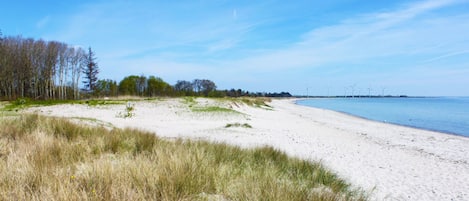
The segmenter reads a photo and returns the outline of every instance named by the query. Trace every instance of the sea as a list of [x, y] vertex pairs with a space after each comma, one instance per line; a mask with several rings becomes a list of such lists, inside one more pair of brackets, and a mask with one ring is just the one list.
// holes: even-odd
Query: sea
[[317, 98], [298, 100], [297, 104], [336, 111], [372, 120], [423, 129], [469, 137], [469, 97], [414, 97], [362, 98]]

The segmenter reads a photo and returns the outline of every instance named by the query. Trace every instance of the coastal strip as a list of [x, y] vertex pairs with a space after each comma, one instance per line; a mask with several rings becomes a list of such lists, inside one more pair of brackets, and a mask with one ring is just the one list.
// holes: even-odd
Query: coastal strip
[[150, 101], [138, 101], [133, 103], [134, 115], [130, 118], [121, 118], [118, 114], [125, 110], [125, 105], [90, 106], [84, 105], [60, 105], [30, 109], [48, 115], [74, 118], [78, 120], [90, 118], [105, 122], [117, 127], [131, 127], [153, 132], [162, 137], [198, 139], [232, 144], [244, 147], [269, 145], [284, 151], [290, 155], [308, 160], [319, 161], [343, 178], [355, 185], [369, 191], [373, 200], [469, 200], [469, 176], [469, 138], [372, 121], [332, 111], [296, 105], [293, 99], [274, 99], [265, 106], [254, 106], [230, 100], [223, 100], [198, 98], [189, 103], [183, 99], [169, 99]]

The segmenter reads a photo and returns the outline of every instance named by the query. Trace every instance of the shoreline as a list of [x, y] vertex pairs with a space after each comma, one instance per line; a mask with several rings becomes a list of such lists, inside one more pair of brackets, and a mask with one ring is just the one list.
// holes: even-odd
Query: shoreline
[[[294, 104], [300, 106], [304, 106], [313, 108], [318, 109], [334, 112], [349, 116], [353, 118], [358, 118], [363, 120], [392, 125], [396, 126], [400, 126], [430, 132], [434, 132], [439, 133], [444, 135], [448, 135], [466, 138], [469, 138], [469, 136], [466, 136], [462, 134], [446, 131], [439, 130], [435, 130], [427, 128], [419, 127], [396, 123], [376, 120], [364, 117], [350, 113], [323, 108], [311, 106], [302, 105], [296, 102], [299, 100], [307, 100], [312, 98], [301, 98], [303, 99], [292, 100], [295, 102], [291, 102]], [[426, 98], [432, 98], [430, 97], [423, 97]]]
[[[294, 104], [295, 99], [273, 99], [269, 104], [273, 109], [249, 106], [240, 102], [224, 101], [220, 102], [215, 99], [197, 98], [194, 104], [201, 107], [212, 106], [228, 108], [238, 113], [210, 112], [195, 112], [181, 99], [170, 99], [135, 102], [135, 116], [131, 118], [119, 118], [115, 115], [125, 109], [125, 105], [115, 105], [92, 107], [84, 105], [60, 105], [30, 109], [46, 115], [75, 118], [80, 117], [92, 118], [122, 128], [130, 127], [153, 132], [161, 137], [206, 140], [213, 142], [221, 142], [243, 147], [263, 146], [268, 145], [285, 152], [291, 156], [319, 162], [353, 185], [371, 193], [371, 200], [469, 200], [469, 176], [469, 139], [460, 136], [444, 135], [440, 133], [368, 120], [333, 111]], [[226, 128], [226, 125], [231, 123], [249, 124], [253, 128]]]
[[[401, 126], [418, 129], [427, 131], [436, 132], [443, 134], [453, 135], [463, 137], [469, 138], [469, 133], [455, 132], [447, 130], [440, 129], [434, 128], [429, 128], [421, 126], [415, 126], [403, 123], [390, 122], [385, 120], [381, 120], [369, 118], [351, 113], [343, 111], [334, 110], [334, 109], [318, 107], [309, 105], [303, 105], [298, 103], [298, 101], [311, 100], [316, 98], [300, 98], [302, 99], [297, 99], [294, 103], [294, 104], [302, 106], [312, 107], [314, 108], [323, 109], [355, 117], [367, 120], [384, 123], [394, 125]], [[422, 98], [427, 98], [425, 99], [432, 98], [441, 98], [439, 97], [419, 97]], [[408, 97], [411, 98], [420, 98], [418, 97]], [[450, 97], [442, 97], [445, 98], [452, 98]], [[408, 98], [404, 98], [402, 99], [406, 99]]]

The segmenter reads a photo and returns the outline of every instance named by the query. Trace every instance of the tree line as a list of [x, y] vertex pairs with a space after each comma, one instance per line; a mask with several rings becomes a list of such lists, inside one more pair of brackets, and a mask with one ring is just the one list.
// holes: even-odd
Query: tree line
[[216, 97], [221, 95], [216, 89], [216, 85], [213, 81], [205, 79], [196, 79], [192, 81], [178, 81], [174, 86], [166, 82], [161, 78], [154, 76], [147, 77], [143, 75], [138, 76], [136, 75], [131, 75], [124, 78], [118, 84], [116, 81], [108, 79], [97, 81], [94, 94], [98, 96], [142, 96], [146, 97], [165, 96], [205, 96]]
[[194, 96], [217, 97], [241, 97], [245, 96], [254, 97], [291, 97], [291, 94], [287, 92], [275, 93], [263, 93], [257, 92], [253, 93], [239, 89], [223, 90], [217, 90], [217, 86], [213, 81], [206, 79], [194, 79], [193, 81], [181, 80], [177, 81], [175, 85], [172, 85], [166, 82], [161, 78], [153, 76], [147, 77], [143, 75], [138, 76], [136, 75], [132, 75], [126, 77], [118, 83], [112, 80], [99, 80], [96, 89], [96, 94], [103, 96], [117, 96], [121, 95], [153, 97], [156, 96]]
[[80, 47], [71, 46], [67, 44], [55, 41], [36, 40], [19, 36], [13, 37], [3, 37], [0, 29], [0, 99], [7, 100], [14, 100], [20, 98], [28, 98], [36, 100], [43, 100], [56, 99], [60, 100], [96, 97], [108, 97], [125, 95], [150, 97], [159, 96], [196, 96], [219, 97], [259, 96], [282, 97], [292, 96], [287, 92], [277, 93], [251, 93], [240, 89], [218, 90], [216, 85], [213, 81], [206, 79], [195, 79], [191, 81], [179, 80], [173, 86], [157, 76], [131, 75], [126, 77], [119, 82], [108, 79], [98, 79], [99, 70], [96, 55], [89, 47], [87, 52]]
[[[82, 71], [86, 72], [90, 61], [86, 53], [82, 48], [71, 46], [61, 42], [53, 41], [36, 40], [31, 38], [22, 38], [21, 36], [11, 37], [3, 37], [0, 33], [0, 98], [10, 100], [26, 97], [34, 99], [40, 99], [44, 100], [53, 99], [80, 99], [82, 91], [79, 86]], [[93, 53], [89, 48], [89, 54]]]

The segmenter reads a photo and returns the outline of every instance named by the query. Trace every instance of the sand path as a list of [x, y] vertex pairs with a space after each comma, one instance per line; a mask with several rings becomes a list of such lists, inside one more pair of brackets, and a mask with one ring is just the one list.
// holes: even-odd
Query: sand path
[[[168, 99], [161, 101], [149, 101], [135, 102], [135, 117], [125, 119], [118, 117], [118, 113], [124, 111], [125, 105], [98, 106], [92, 107], [84, 105], [61, 105], [31, 109], [52, 116], [93, 118], [117, 127], [132, 127], [154, 132], [159, 136], [171, 138], [177, 137], [224, 142], [245, 147], [268, 145], [281, 149], [291, 155], [310, 160], [320, 161], [326, 166], [353, 184], [371, 192], [372, 200], [469, 200], [469, 138], [462, 137], [370, 121], [331, 111], [295, 105], [293, 100], [273, 100], [270, 104], [274, 109], [253, 107], [238, 103], [198, 98], [195, 103], [196, 107], [213, 106], [232, 108], [240, 113], [212, 112], [193, 112], [183, 99]], [[228, 123], [248, 123], [252, 128], [235, 127], [225, 128]]]

